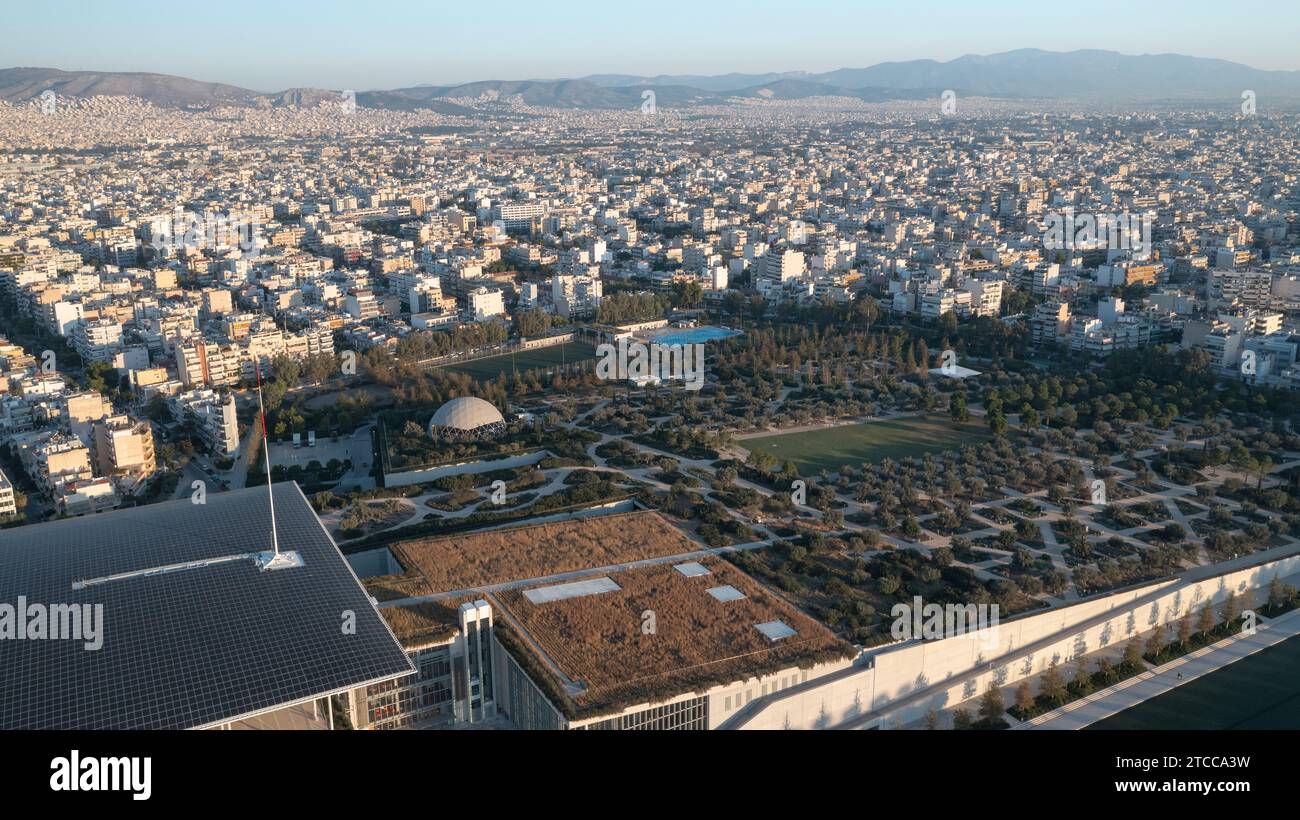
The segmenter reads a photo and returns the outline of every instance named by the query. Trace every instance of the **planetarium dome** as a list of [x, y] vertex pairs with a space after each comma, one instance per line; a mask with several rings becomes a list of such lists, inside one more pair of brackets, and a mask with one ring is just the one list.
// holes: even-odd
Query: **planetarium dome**
[[505, 419], [495, 406], [485, 400], [475, 397], [461, 397], [450, 400], [440, 407], [431, 418], [428, 427], [429, 435], [436, 439], [450, 439], [479, 438], [496, 434], [505, 429]]

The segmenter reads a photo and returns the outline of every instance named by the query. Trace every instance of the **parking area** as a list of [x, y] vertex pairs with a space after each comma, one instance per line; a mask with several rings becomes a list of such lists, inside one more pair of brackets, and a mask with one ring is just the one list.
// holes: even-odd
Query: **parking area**
[[339, 484], [353, 483], [365, 477], [371, 468], [372, 452], [370, 426], [365, 426], [351, 434], [339, 437], [337, 441], [327, 436], [318, 436], [314, 447], [308, 445], [305, 439], [296, 449], [291, 442], [275, 442], [270, 445], [269, 452], [272, 464], [288, 467], [297, 466], [305, 467], [313, 460], [325, 465], [333, 459], [352, 462], [352, 469]]

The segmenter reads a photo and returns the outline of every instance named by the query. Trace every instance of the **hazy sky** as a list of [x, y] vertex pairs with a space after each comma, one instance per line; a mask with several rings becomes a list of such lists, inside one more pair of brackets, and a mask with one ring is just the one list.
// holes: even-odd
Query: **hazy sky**
[[0, 67], [37, 66], [73, 70], [150, 71], [238, 85], [269, 93], [297, 85], [359, 90], [479, 80], [575, 77], [595, 73], [661, 74], [831, 70], [893, 60], [938, 59], [1032, 47], [1058, 51], [1098, 47], [1132, 54], [1172, 52], [1227, 59], [1266, 69], [1300, 69], [1300, 4], [1294, 0], [1144, 0], [1092, 0], [1085, 4], [1047, 0], [914, 0], [864, 1], [786, 0], [653, 0], [639, 3], [500, 0], [342, 2], [338, 0], [221, 0], [199, 3], [147, 0], [37, 0], [7, 4]]

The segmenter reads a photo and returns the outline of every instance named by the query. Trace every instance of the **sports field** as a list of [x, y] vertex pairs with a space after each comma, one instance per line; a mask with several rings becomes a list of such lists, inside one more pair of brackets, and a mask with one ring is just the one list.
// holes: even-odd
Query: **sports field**
[[835, 470], [843, 466], [875, 462], [888, 458], [897, 459], [958, 448], [968, 444], [979, 444], [992, 438], [986, 425], [978, 423], [959, 423], [945, 417], [917, 417], [880, 421], [745, 439], [739, 444], [751, 452], [762, 451], [776, 457], [780, 462], [793, 461], [802, 475], [812, 475], [823, 469]]
[[479, 380], [490, 381], [495, 379], [503, 373], [510, 374], [515, 368], [521, 373], [531, 369], [552, 367], [566, 363], [576, 362], [594, 358], [595, 350], [593, 346], [574, 342], [510, 354], [505, 354], [443, 366], [445, 370], [467, 373]]
[[1294, 637], [1128, 709], [1086, 728], [1104, 730], [1197, 729], [1300, 729], [1300, 677], [1295, 673], [1300, 667], [1300, 637]]

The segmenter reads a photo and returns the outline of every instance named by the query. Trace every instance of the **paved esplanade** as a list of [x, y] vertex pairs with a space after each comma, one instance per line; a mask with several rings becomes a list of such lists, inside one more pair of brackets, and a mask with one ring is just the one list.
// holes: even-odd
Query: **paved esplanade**
[[1294, 610], [1262, 624], [1250, 635], [1240, 633], [1179, 658], [1013, 727], [1017, 729], [1042, 729], [1063, 730], [1083, 728], [1222, 668], [1229, 664], [1300, 634], [1300, 610]]

